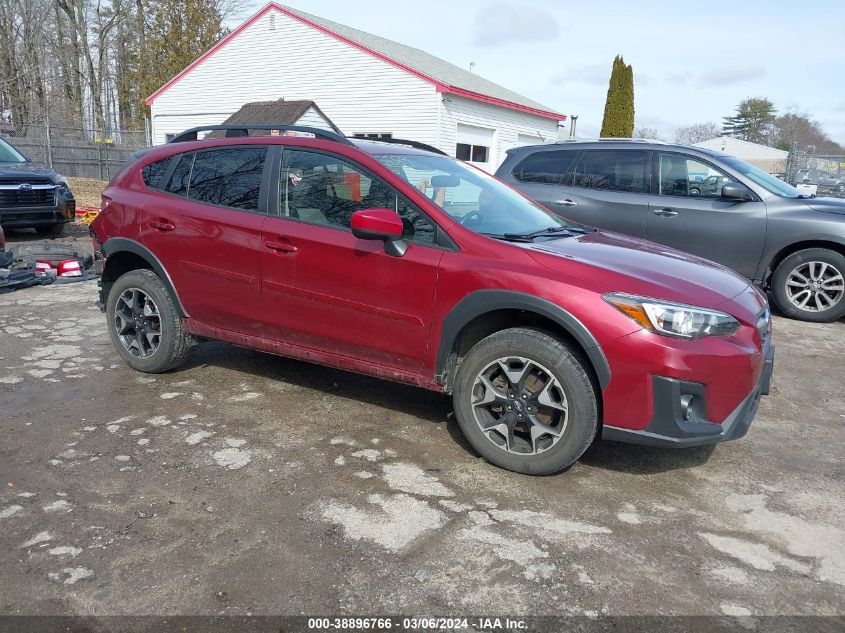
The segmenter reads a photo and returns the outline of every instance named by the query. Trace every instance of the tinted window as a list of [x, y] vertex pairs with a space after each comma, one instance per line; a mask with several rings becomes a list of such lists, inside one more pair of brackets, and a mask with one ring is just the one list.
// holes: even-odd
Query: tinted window
[[734, 180], [722, 172], [705, 163], [677, 154], [661, 153], [659, 159], [659, 192], [663, 195], [686, 196], [696, 196], [716, 198], [721, 197], [721, 188], [727, 183]]
[[183, 196], [187, 195], [190, 175], [194, 158], [194, 154], [184, 154], [177, 157], [178, 162], [170, 178], [165, 190], [170, 193]]
[[573, 159], [577, 152], [559, 150], [561, 151], [543, 151], [532, 153], [519, 163], [513, 170], [514, 177], [521, 182], [548, 184], [560, 184], [564, 174], [570, 171]]
[[647, 175], [648, 153], [644, 151], [618, 150], [587, 150], [582, 155], [577, 165], [574, 177], [574, 185], [594, 189], [625, 192], [648, 193], [649, 189]]
[[165, 159], [151, 163], [143, 167], [142, 172], [143, 179], [146, 185], [152, 188], [158, 189], [162, 188], [162, 180], [170, 164], [172, 156]]
[[358, 210], [374, 208], [388, 208], [396, 212], [402, 219], [404, 227], [403, 238], [410, 241], [430, 244], [435, 242], [435, 226], [425, 215], [388, 185], [346, 162], [333, 156], [304, 151], [285, 150], [280, 185], [280, 208], [283, 215], [306, 222], [347, 229], [351, 228], [351, 215]]
[[249, 147], [206, 151], [197, 153], [190, 178], [189, 198], [205, 203], [254, 211], [258, 209], [259, 195], [263, 169], [267, 151], [267, 147]]

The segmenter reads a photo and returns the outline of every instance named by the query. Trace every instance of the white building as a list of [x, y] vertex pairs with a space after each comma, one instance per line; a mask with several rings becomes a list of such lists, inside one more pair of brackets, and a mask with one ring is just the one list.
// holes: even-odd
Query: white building
[[515, 146], [558, 140], [558, 124], [567, 117], [541, 104], [422, 51], [271, 2], [148, 98], [150, 104], [153, 143], [163, 143], [172, 135], [197, 125], [220, 124], [247, 102], [285, 100], [313, 100], [346, 136], [368, 136], [389, 135], [423, 142], [492, 171], [504, 160], [506, 150]]
[[785, 174], [789, 152], [727, 136], [720, 136], [694, 145], [698, 147], [724, 152], [760, 168], [769, 173], [778, 174]]

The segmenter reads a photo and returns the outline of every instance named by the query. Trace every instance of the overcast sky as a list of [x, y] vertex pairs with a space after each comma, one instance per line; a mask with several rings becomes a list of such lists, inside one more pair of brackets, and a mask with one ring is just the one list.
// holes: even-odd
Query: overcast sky
[[[845, 146], [845, 2], [818, 0], [812, 2], [743, 0], [690, 3], [603, 0], [591, 2], [517, 1], [428, 0], [424, 2], [324, 0], [287, 0], [284, 4], [421, 49], [464, 68], [475, 61], [474, 72], [540, 102], [561, 113], [578, 115], [578, 136], [598, 135], [612, 61], [618, 53], [634, 68], [636, 125], [657, 128], [667, 140], [673, 140], [677, 127], [708, 121], [720, 123], [744, 97], [768, 97], [780, 112], [793, 105], [817, 119], [835, 140]], [[244, 19], [266, 4], [266, 0], [252, 0], [239, 18]]]

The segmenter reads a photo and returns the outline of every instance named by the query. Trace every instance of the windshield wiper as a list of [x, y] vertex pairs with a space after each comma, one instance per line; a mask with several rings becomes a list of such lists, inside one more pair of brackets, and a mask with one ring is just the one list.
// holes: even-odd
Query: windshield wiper
[[537, 237], [550, 236], [555, 236], [561, 233], [566, 233], [566, 236], [570, 236], [575, 233], [586, 232], [582, 230], [571, 227], [555, 226], [557, 227], [548, 227], [528, 233], [522, 234], [505, 233], [503, 237], [510, 238], [519, 238], [523, 240], [530, 241]]
[[512, 234], [508, 233], [504, 234], [486, 233], [481, 233], [481, 234], [492, 238], [506, 241], [523, 242], [531, 242], [534, 240], [532, 238], [525, 235], [517, 234]]

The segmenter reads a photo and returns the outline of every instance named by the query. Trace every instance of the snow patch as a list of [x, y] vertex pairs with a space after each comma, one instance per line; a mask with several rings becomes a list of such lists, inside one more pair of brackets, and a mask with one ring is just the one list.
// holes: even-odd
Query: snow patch
[[451, 497], [455, 494], [436, 478], [428, 474], [420, 467], [411, 463], [401, 462], [382, 465], [384, 477], [389, 487], [399, 491], [422, 496]]

